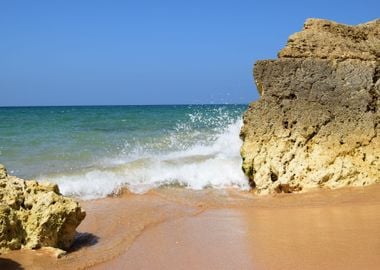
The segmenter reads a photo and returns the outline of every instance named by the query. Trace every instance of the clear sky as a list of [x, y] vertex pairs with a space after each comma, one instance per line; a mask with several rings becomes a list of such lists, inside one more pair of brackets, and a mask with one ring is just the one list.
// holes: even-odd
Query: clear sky
[[253, 62], [259, 59], [275, 58], [277, 53], [285, 44], [289, 35], [300, 30], [306, 18], [311, 17], [326, 18], [348, 24], [356, 24], [375, 19], [380, 15], [380, 0], [360, 0], [276, 1], [270, 0], [252, 1], [197, 1], [160, 1], [64, 0], [58, 1], [0, 0], [0, 106], [39, 105], [102, 105], [127, 104], [247, 103], [259, 97], [251, 79]]

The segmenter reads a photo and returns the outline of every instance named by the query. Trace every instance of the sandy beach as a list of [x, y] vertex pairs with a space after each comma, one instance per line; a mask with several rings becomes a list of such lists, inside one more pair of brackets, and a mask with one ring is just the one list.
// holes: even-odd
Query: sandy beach
[[315, 2], [213, 1], [43, 1], [2, 1], [0, 11], [0, 95], [0, 270], [274, 270], [380, 270], [380, 32], [379, 3], [351, 3], [322, 0]]
[[256, 196], [250, 193], [233, 190], [206, 190], [198, 191], [175, 188], [161, 188], [142, 195], [137, 195], [126, 192], [117, 197], [81, 202], [87, 213], [87, 217], [78, 229], [80, 233], [71, 250], [67, 255], [59, 259], [53, 257], [50, 250], [21, 250], [2, 255], [0, 262], [1, 269], [377, 269], [380, 264], [378, 253], [380, 246], [380, 185], [374, 185], [369, 187], [318, 191], [302, 194]]

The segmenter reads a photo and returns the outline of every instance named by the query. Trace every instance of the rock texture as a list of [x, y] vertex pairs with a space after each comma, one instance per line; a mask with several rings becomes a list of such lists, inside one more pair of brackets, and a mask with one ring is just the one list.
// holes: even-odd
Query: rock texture
[[288, 57], [293, 58], [304, 58], [308, 57], [324, 59], [349, 59], [372, 60], [377, 60], [380, 56], [379, 40], [380, 30], [380, 20], [376, 20], [368, 23], [355, 26], [350, 26], [336, 23], [331, 21], [320, 19], [308, 19], [304, 25], [303, 31], [294, 34], [289, 37], [287, 45], [279, 54], [280, 58]]
[[26, 181], [13, 176], [9, 176], [4, 166], [0, 164], [0, 250], [27, 248], [39, 248], [45, 246], [49, 246], [64, 249], [68, 249], [73, 241], [76, 228], [85, 217], [85, 213], [81, 208], [78, 203], [71, 199], [60, 195], [57, 185], [40, 183], [33, 181]]
[[279, 54], [279, 59], [259, 61], [255, 64], [254, 73], [256, 84], [261, 96], [260, 100], [251, 104], [244, 116], [244, 125], [241, 131], [241, 136], [244, 141], [241, 151], [243, 162], [243, 169], [257, 193], [286, 192], [300, 191], [318, 187], [336, 188], [346, 186], [365, 186], [380, 181], [380, 31], [380, 20], [356, 26], [348, 26], [321, 19], [308, 19], [302, 31], [291, 36], [286, 47]]

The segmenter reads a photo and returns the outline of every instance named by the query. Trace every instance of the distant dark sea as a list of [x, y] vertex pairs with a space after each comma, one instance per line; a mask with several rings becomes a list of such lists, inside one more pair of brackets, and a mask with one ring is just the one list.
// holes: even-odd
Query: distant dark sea
[[247, 105], [166, 105], [164, 106], [103, 106], [47, 107], [0, 107], [0, 163], [4, 164], [12, 174], [28, 179], [47, 180], [59, 184], [62, 193], [85, 199], [104, 197], [116, 191], [121, 187], [128, 187], [132, 192], [141, 193], [153, 188], [165, 185], [177, 185], [193, 189], [234, 187], [247, 189], [247, 181], [241, 170], [240, 146], [239, 131], [242, 124], [242, 115]]

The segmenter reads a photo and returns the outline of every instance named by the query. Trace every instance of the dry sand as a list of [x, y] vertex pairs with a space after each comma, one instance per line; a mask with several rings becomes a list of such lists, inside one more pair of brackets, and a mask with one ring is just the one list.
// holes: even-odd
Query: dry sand
[[196, 191], [174, 188], [159, 189], [143, 195], [124, 194], [118, 197], [82, 202], [88, 216], [78, 229], [81, 233], [70, 253], [60, 259], [53, 258], [48, 250], [30, 251], [16, 251], [1, 255], [0, 262], [0, 269], [205, 269], [380, 269], [380, 184], [363, 188], [355, 188], [330, 191], [317, 191], [309, 193], [258, 197], [246, 192], [240, 192], [233, 190], [210, 190]]

